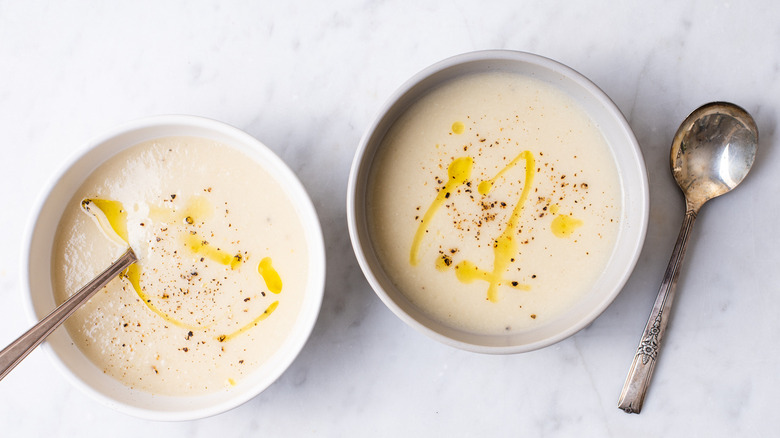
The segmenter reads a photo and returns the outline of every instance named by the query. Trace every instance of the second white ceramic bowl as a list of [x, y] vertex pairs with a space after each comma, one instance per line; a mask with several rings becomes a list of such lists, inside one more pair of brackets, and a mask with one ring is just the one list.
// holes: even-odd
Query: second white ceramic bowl
[[[585, 77], [568, 67], [547, 58], [523, 52], [500, 50], [467, 53], [447, 59], [431, 66], [411, 78], [394, 93], [368, 128], [357, 150], [350, 174], [347, 198], [347, 212], [350, 235], [359, 264], [375, 292], [396, 315], [410, 326], [439, 341], [463, 349], [484, 353], [516, 353], [537, 349], [557, 342], [575, 333], [595, 320], [616, 297], [631, 274], [643, 246], [648, 218], [648, 186], [645, 166], [639, 146], [630, 127], [618, 108], [606, 94]], [[553, 85], [573, 98], [587, 113], [606, 138], [618, 169], [623, 206], [618, 238], [607, 266], [589, 292], [565, 315], [545, 325], [510, 335], [485, 335], [473, 333], [442, 324], [427, 315], [408, 300], [383, 269], [369, 233], [366, 210], [366, 192], [369, 174], [376, 152], [388, 130], [410, 105], [433, 88], [454, 78], [475, 73], [490, 71], [508, 71], [530, 76]]]

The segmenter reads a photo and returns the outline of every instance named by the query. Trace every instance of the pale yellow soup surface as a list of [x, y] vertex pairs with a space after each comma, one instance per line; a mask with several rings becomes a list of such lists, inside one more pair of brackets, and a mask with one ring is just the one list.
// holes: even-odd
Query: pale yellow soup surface
[[[55, 240], [52, 275], [56, 301], [61, 303], [124, 252], [128, 241], [140, 259], [136, 267], [114, 280], [65, 323], [72, 340], [100, 369], [132, 388], [163, 395], [197, 395], [230, 388], [270, 358], [289, 334], [301, 307], [307, 275], [307, 252], [302, 225], [292, 204], [277, 181], [253, 159], [232, 148], [207, 139], [192, 137], [165, 137], [133, 146], [101, 165], [77, 191], [60, 221]], [[109, 226], [96, 220], [96, 214], [110, 209], [105, 205], [121, 205], [123, 214], [106, 214], [104, 219], [113, 219]], [[112, 227], [126, 224], [126, 237]]]
[[384, 269], [401, 292], [427, 315], [447, 325], [480, 334], [516, 333], [554, 320], [573, 307], [594, 284], [607, 264], [615, 244], [621, 212], [621, 192], [615, 163], [603, 134], [575, 100], [552, 85], [524, 75], [505, 72], [489, 72], [458, 77], [430, 91], [412, 105], [389, 129], [372, 164], [367, 200], [370, 235]]

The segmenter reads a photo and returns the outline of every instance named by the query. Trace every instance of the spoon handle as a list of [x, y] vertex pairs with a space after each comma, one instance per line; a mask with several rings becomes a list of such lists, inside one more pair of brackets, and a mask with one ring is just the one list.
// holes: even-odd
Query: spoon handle
[[0, 352], [0, 380], [3, 378], [72, 314], [121, 272], [137, 260], [133, 250], [129, 249], [110, 266], [55, 309], [38, 323]]
[[698, 210], [688, 208], [686, 212], [679, 235], [663, 278], [660, 289], [623, 387], [618, 403], [618, 407], [628, 413], [640, 413], [656, 362], [661, 340], [664, 335], [669, 317], [679, 275], [681, 265], [685, 252], [690, 233], [696, 218]]

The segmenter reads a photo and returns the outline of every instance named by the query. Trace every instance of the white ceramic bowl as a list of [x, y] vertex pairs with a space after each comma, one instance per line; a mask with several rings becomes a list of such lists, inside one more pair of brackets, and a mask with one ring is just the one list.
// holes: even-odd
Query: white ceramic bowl
[[[522, 52], [500, 50], [467, 53], [450, 58], [428, 67], [403, 84], [390, 98], [368, 128], [357, 150], [350, 174], [347, 199], [347, 213], [351, 240], [359, 263], [372, 288], [387, 306], [408, 325], [443, 343], [467, 350], [485, 353], [515, 353], [533, 350], [555, 343], [575, 333], [589, 324], [601, 314], [619, 293], [633, 270], [644, 241], [648, 218], [648, 186], [645, 165], [636, 139], [624, 117], [607, 95], [585, 77], [568, 67], [544, 57]], [[473, 73], [498, 70], [520, 73], [551, 84], [574, 98], [590, 116], [606, 138], [618, 168], [623, 208], [617, 240], [607, 266], [590, 291], [568, 312], [554, 321], [519, 333], [506, 335], [484, 335], [472, 333], [443, 324], [429, 317], [406, 298], [383, 268], [372, 243], [366, 216], [366, 190], [369, 174], [376, 152], [388, 130], [399, 116], [415, 101], [434, 87], [453, 78]]]
[[36, 322], [55, 307], [51, 278], [52, 249], [56, 228], [66, 206], [77, 189], [93, 171], [108, 159], [123, 150], [144, 141], [165, 136], [194, 136], [212, 139], [237, 149], [255, 159], [278, 181], [294, 204], [305, 231], [309, 257], [306, 289], [303, 304], [293, 329], [278, 351], [264, 364], [233, 388], [204, 396], [182, 397], [159, 396], [129, 388], [102, 372], [74, 345], [65, 329], [61, 328], [51, 335], [43, 346], [54, 360], [57, 366], [74, 385], [96, 399], [117, 410], [142, 418], [158, 420], [185, 420], [206, 417], [226, 411], [251, 399], [272, 384], [289, 366], [306, 343], [318, 316], [324, 291], [325, 269], [325, 256], [323, 239], [319, 221], [314, 208], [305, 190], [295, 175], [278, 156], [253, 137], [235, 128], [213, 120], [191, 116], [158, 116], [132, 122], [119, 127], [88, 143], [82, 152], [65, 165], [64, 169], [52, 182], [37, 204], [33, 220], [28, 229], [22, 263], [24, 267], [22, 277], [29, 299], [31, 320]]

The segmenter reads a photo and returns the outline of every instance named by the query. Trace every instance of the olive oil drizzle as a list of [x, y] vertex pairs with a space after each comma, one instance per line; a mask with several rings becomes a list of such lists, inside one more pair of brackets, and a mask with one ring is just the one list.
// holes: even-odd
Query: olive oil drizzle
[[[519, 199], [513, 210], [501, 235], [493, 243], [494, 262], [492, 272], [481, 269], [472, 262], [465, 260], [456, 265], [456, 275], [459, 281], [466, 283], [470, 283], [476, 280], [483, 280], [488, 282], [487, 299], [492, 302], [498, 302], [498, 287], [506, 283], [503, 276], [513, 257], [518, 253], [518, 246], [515, 235], [519, 224], [519, 220], [525, 203], [529, 195], [535, 174], [535, 160], [533, 154], [527, 150], [522, 152], [503, 169], [491, 180], [489, 185], [484, 185], [485, 180], [478, 186], [478, 190], [485, 196], [492, 188], [493, 182], [511, 167], [515, 166], [521, 159], [525, 159], [525, 182]], [[530, 286], [512, 280], [509, 286], [523, 290], [530, 290]]]
[[[191, 226], [196, 221], [202, 221], [209, 218], [214, 209], [206, 197], [197, 195], [189, 198], [183, 210], [178, 212], [171, 206], [165, 206], [149, 205], [149, 217], [154, 220], [161, 222], [176, 222], [183, 221]], [[171, 196], [175, 199], [175, 195]]]
[[463, 122], [457, 121], [452, 124], [451, 129], [454, 134], [459, 134], [457, 135], [463, 134], [465, 130], [465, 126]]
[[234, 255], [211, 244], [206, 240], [202, 240], [201, 237], [193, 232], [184, 234], [183, 239], [184, 243], [193, 253], [201, 255], [210, 259], [211, 260], [223, 265], [228, 266], [232, 269], [236, 269], [241, 263], [243, 258], [240, 253]]
[[82, 210], [89, 214], [92, 219], [96, 222], [98, 226], [108, 238], [118, 244], [123, 246], [128, 244], [127, 217], [127, 213], [123, 206], [120, 202], [116, 201], [100, 199], [83, 199], [81, 203]]
[[[81, 203], [82, 210], [89, 214], [109, 239], [121, 245], [129, 245], [127, 226], [127, 213], [120, 201], [101, 199], [84, 199]], [[183, 235], [182, 242], [193, 252], [236, 270], [245, 259], [239, 252], [235, 255], [214, 246], [202, 239], [194, 231]], [[210, 326], [189, 324], [172, 317], [154, 305], [152, 300], [141, 285], [141, 267], [134, 263], [121, 274], [132, 286], [139, 298], [147, 308], [170, 324], [190, 330], [207, 330]], [[159, 220], [183, 220], [188, 224], [193, 224], [209, 214], [211, 206], [204, 197], [193, 197], [188, 203], [183, 214], [175, 215], [173, 211], [150, 205], [150, 215]], [[271, 257], [265, 257], [260, 262], [257, 269], [270, 292], [278, 295], [282, 290], [282, 279], [272, 264]], [[239, 329], [227, 335], [221, 335], [217, 339], [222, 342], [236, 337], [251, 329], [270, 316], [280, 304], [278, 300], [271, 303], [261, 314]]]
[[265, 310], [265, 311], [258, 316], [252, 321], [239, 329], [229, 334], [223, 335], [218, 336], [216, 339], [221, 342], [225, 342], [238, 336], [258, 325], [259, 323], [267, 318], [275, 311], [279, 304], [279, 301], [273, 301]]
[[282, 289], [282, 280], [278, 273], [274, 268], [270, 257], [264, 257], [258, 265], [258, 272], [263, 278], [270, 292], [277, 294], [281, 293]]
[[[122, 245], [129, 245], [127, 226], [127, 212], [119, 201], [100, 199], [84, 199], [81, 203], [82, 209], [93, 217], [106, 235], [114, 241], [119, 236]], [[120, 275], [129, 281], [139, 298], [150, 310], [171, 324], [188, 329], [201, 329], [205, 327], [188, 324], [171, 317], [154, 305], [151, 299], [144, 291], [140, 284], [140, 267], [136, 264], [132, 264]], [[113, 230], [114, 234], [108, 231]]]
[[482, 196], [487, 195], [491, 191], [496, 180], [497, 180], [513, 167], [517, 165], [520, 160], [525, 158], [524, 153], [530, 154], [529, 150], [524, 152], [518, 155], [492, 178], [490, 180], [486, 180], [479, 183], [478, 187], [478, 191]]
[[419, 247], [427, 230], [428, 226], [438, 210], [444, 202], [458, 186], [465, 184], [470, 177], [473, 164], [473, 158], [468, 157], [455, 158], [448, 168], [448, 179], [442, 188], [438, 191], [437, 195], [426, 211], [418, 227], [413, 240], [410, 252], [410, 264], [415, 267], [419, 262]]
[[568, 215], [560, 214], [551, 222], [551, 230], [556, 237], [567, 237], [573, 234], [576, 229], [583, 225], [583, 221]]
[[137, 264], [133, 264], [126, 269], [121, 275], [128, 280], [140, 299], [146, 306], [148, 308], [167, 322], [179, 327], [191, 330], [204, 330], [208, 328], [207, 326], [193, 325], [178, 320], [170, 316], [154, 305], [149, 297], [144, 291], [140, 283], [140, 268]]

